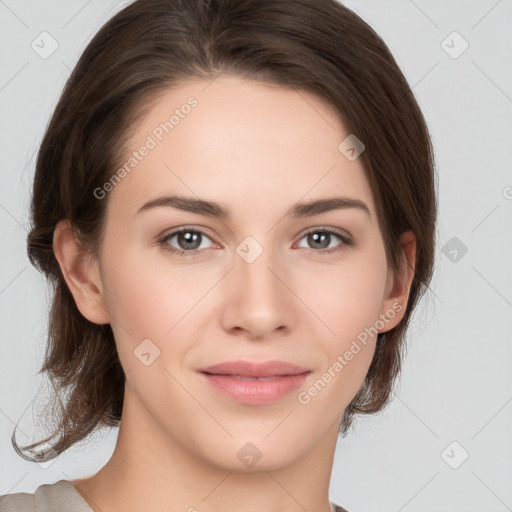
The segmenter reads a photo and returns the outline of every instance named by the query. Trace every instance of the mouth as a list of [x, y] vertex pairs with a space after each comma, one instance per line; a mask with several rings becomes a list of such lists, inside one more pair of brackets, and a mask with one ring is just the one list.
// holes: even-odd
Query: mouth
[[305, 379], [312, 371], [303, 367], [280, 361], [272, 361], [265, 363], [254, 363], [242, 361], [224, 363], [203, 369], [198, 371], [213, 388], [223, 396], [242, 404], [261, 405], [276, 402], [284, 398], [303, 384]]
[[202, 372], [208, 375], [214, 375], [227, 377], [231, 377], [239, 380], [248, 381], [256, 381], [254, 380], [261, 381], [274, 380], [283, 377], [290, 376], [288, 375], [279, 376], [259, 377], [251, 377], [239, 375], [221, 374], [214, 374], [206, 372]]
[[260, 379], [303, 374], [311, 369], [283, 361], [274, 360], [265, 362], [255, 362], [240, 360], [236, 361], [228, 361], [204, 368], [198, 370], [205, 373], [216, 375], [235, 376]]

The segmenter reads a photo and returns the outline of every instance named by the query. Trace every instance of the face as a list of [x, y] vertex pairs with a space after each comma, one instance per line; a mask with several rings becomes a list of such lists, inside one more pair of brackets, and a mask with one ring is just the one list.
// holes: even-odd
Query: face
[[[400, 307], [390, 294], [392, 283], [371, 191], [360, 159], [349, 160], [338, 147], [349, 134], [328, 104], [307, 93], [225, 75], [212, 81], [188, 81], [162, 95], [136, 126], [116, 184], [105, 184], [107, 213], [99, 260], [99, 288], [127, 379], [126, 398], [134, 414], [129, 421], [144, 423], [144, 429], [218, 466], [240, 470], [239, 452], [251, 442], [262, 455], [257, 469], [281, 466], [313, 450], [327, 436], [336, 434], [344, 410], [362, 384], [374, 353], [377, 331], [384, 332], [398, 323]], [[279, 385], [229, 380], [244, 395], [244, 387], [266, 386], [271, 397], [234, 398], [214, 385], [200, 370], [223, 362], [240, 360], [254, 362], [277, 360], [300, 366], [307, 373], [299, 379], [282, 377], [284, 394], [275, 393]], [[359, 206], [295, 209], [297, 205], [337, 198], [357, 199]], [[216, 203], [207, 207], [171, 201], [172, 196]]]

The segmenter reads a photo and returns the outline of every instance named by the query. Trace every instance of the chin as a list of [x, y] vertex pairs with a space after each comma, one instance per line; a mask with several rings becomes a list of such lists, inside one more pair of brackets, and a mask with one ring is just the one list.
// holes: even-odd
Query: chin
[[264, 437], [268, 434], [261, 434], [254, 436], [246, 435], [242, 438], [235, 438], [227, 440], [227, 443], [215, 443], [214, 452], [204, 456], [214, 465], [224, 470], [242, 473], [275, 470], [288, 466], [290, 464], [301, 455], [296, 448], [301, 445], [299, 440], [295, 443], [293, 439], [288, 438], [288, 442], [284, 444], [282, 438], [276, 436], [274, 440]]

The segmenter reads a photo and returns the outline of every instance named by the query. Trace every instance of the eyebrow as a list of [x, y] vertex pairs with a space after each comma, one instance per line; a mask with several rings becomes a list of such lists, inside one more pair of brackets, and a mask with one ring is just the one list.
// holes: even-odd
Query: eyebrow
[[[155, 198], [145, 203], [136, 213], [136, 215], [142, 212], [158, 207], [167, 206], [202, 215], [228, 220], [231, 218], [229, 211], [218, 203], [212, 201], [178, 195], [168, 195]], [[355, 209], [365, 212], [371, 220], [371, 215], [368, 206], [362, 200], [346, 197], [333, 197], [298, 203], [288, 210], [285, 215], [294, 218], [303, 218], [312, 216], [336, 209]]]

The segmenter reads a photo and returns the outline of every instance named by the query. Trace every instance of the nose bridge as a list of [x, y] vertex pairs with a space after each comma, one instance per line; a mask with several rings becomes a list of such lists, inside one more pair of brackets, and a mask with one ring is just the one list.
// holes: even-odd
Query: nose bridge
[[292, 307], [293, 295], [284, 283], [287, 279], [286, 268], [279, 258], [279, 251], [272, 250], [269, 242], [265, 247], [252, 237], [246, 237], [236, 249], [233, 268], [228, 286], [233, 288], [229, 293], [228, 318], [232, 328], [235, 325], [249, 331], [262, 335], [283, 326], [289, 326], [293, 320], [292, 315]]
[[244, 292], [258, 296], [268, 301], [275, 300], [276, 296], [282, 293], [282, 284], [276, 276], [279, 272], [278, 268], [284, 268], [278, 260], [279, 254], [271, 246], [270, 237], [266, 239], [265, 245], [259, 242], [254, 237], [250, 236], [240, 243], [236, 250], [237, 256], [234, 270], [241, 282], [239, 284]]

